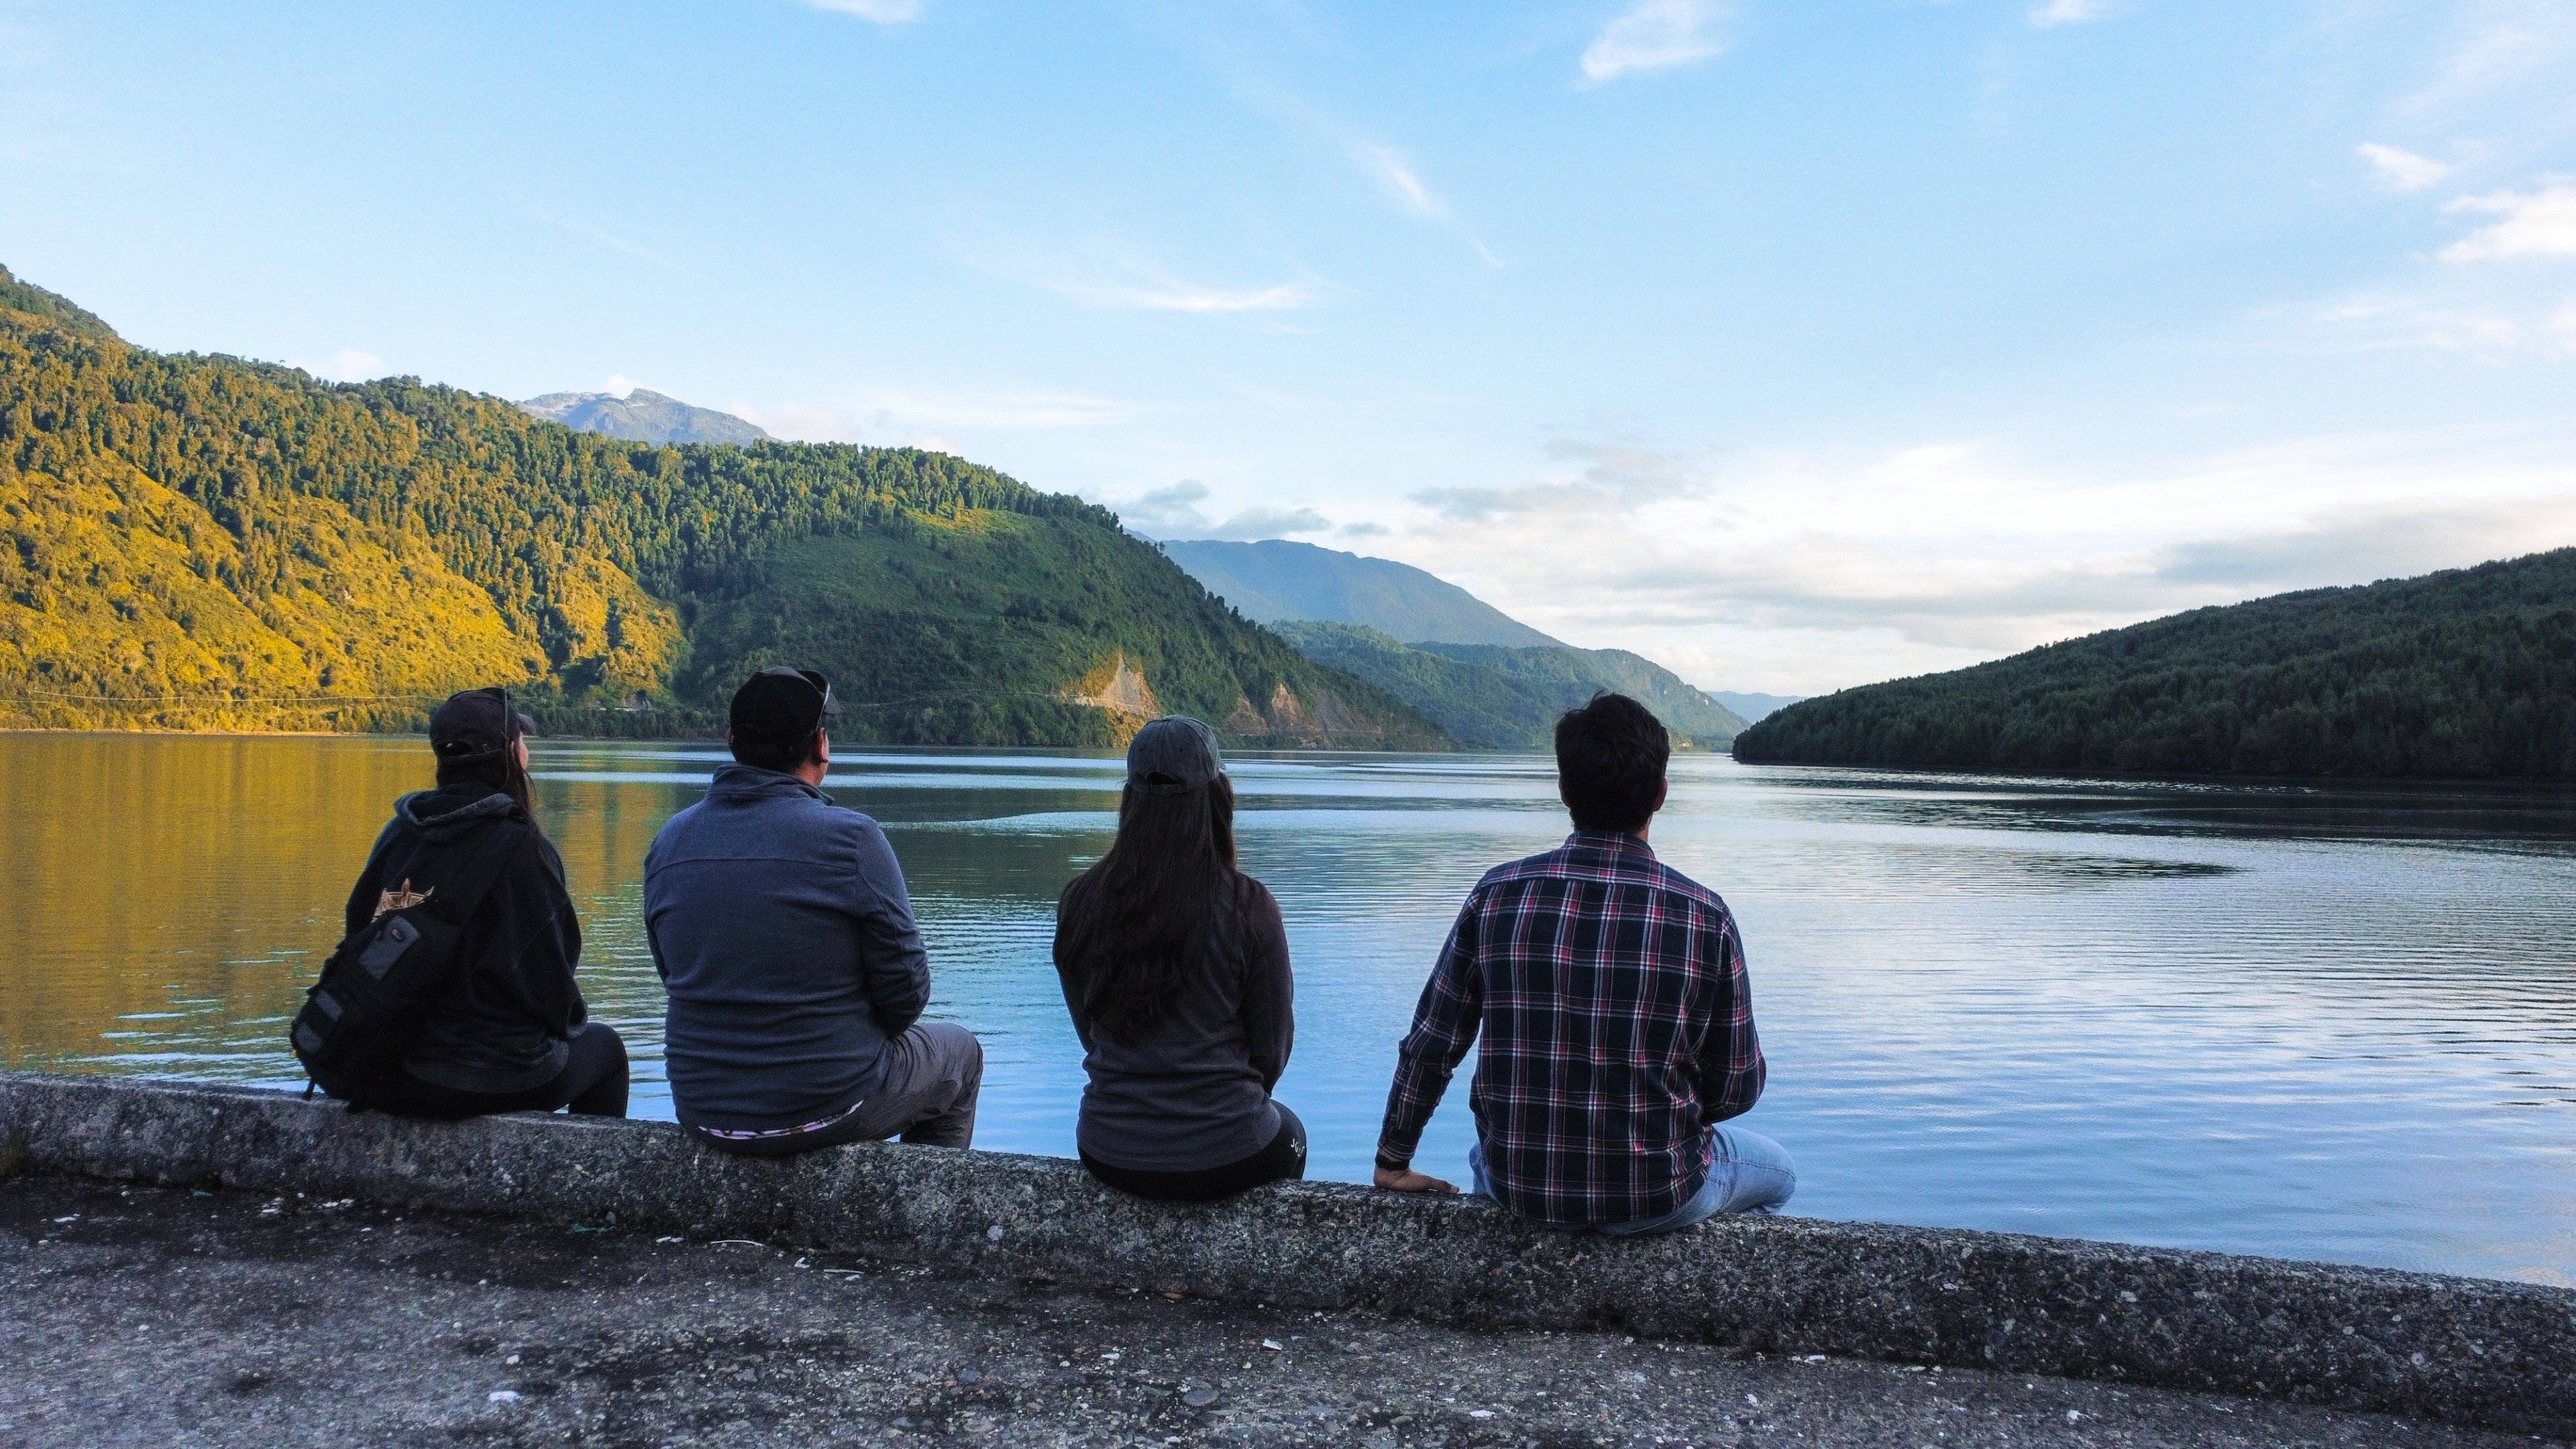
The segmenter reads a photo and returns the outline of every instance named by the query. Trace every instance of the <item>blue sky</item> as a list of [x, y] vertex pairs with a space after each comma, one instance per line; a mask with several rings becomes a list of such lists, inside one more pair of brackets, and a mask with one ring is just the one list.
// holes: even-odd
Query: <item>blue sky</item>
[[1637, 0], [1522, 5], [1000, 4], [982, 0], [753, 0], [614, 5], [0, 3], [0, 262], [91, 307], [143, 345], [284, 359], [336, 378], [400, 372], [507, 396], [639, 384], [752, 417], [785, 436], [933, 445], [1108, 504], [1162, 536], [1288, 536], [1425, 565], [1572, 642], [1639, 649], [1707, 686], [1805, 693], [1971, 661], [2176, 609], [2576, 544], [2576, 7], [2559, 0], [2174, 4], [2164, 0]]

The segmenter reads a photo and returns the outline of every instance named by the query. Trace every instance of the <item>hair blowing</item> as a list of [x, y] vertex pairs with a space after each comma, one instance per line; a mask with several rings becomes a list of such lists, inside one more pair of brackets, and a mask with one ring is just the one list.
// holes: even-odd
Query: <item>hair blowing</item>
[[1221, 775], [1201, 789], [1173, 795], [1149, 794], [1130, 785], [1122, 793], [1117, 834], [1109, 851], [1066, 886], [1059, 908], [1066, 962], [1088, 1019], [1115, 1039], [1132, 1044], [1160, 1022], [1176, 994], [1186, 968], [1206, 942], [1225, 892], [1234, 888], [1236, 853], [1231, 820], [1234, 800], [1230, 782]]

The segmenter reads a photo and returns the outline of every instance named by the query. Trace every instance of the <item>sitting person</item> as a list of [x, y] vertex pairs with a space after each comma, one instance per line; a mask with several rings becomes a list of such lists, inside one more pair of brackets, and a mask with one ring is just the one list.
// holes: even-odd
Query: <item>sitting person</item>
[[1232, 826], [1233, 796], [1212, 731], [1194, 718], [1168, 717], [1149, 722], [1130, 744], [1116, 838], [1107, 852], [1062, 892], [1053, 952], [1066, 1003], [1083, 1047], [1087, 1081], [1076, 1136], [1081, 1161], [1099, 1181], [1139, 1196], [1174, 1201], [1208, 1201], [1305, 1174], [1306, 1142], [1302, 1123], [1270, 1095], [1289, 1059], [1293, 1035], [1291, 967], [1279, 908], [1263, 884], [1237, 870]]
[[496, 688], [457, 693], [433, 711], [429, 728], [438, 788], [402, 796], [347, 901], [344, 923], [351, 936], [386, 912], [420, 904], [441, 889], [480, 896], [468, 910], [450, 976], [417, 1025], [397, 1070], [382, 1075], [358, 1104], [399, 1115], [448, 1119], [529, 1110], [623, 1117], [630, 1091], [627, 1052], [617, 1032], [591, 1019], [574, 977], [582, 935], [559, 855], [533, 818], [527, 768], [530, 721]]
[[840, 711], [821, 674], [777, 666], [754, 675], [732, 698], [728, 743], [736, 763], [718, 769], [704, 797], [666, 822], [647, 854], [644, 898], [649, 945], [667, 992], [666, 1059], [676, 1116], [694, 1136], [721, 1149], [757, 1155], [784, 1155], [868, 1138], [965, 1149], [971, 1144], [983, 1067], [981, 1044], [962, 1026], [919, 1021], [931, 991], [927, 958], [896, 857], [877, 822], [825, 795], [830, 721]]
[[1668, 732], [1636, 701], [1607, 692], [1560, 718], [1554, 734], [1562, 797], [1576, 829], [1560, 848], [1488, 871], [1470, 894], [1436, 963], [1402, 1047], [1377, 1152], [1375, 1184], [1395, 1191], [1457, 1191], [1410, 1167], [1421, 1134], [1461, 1057], [1484, 1036], [1470, 1097], [1480, 1138], [1468, 1158], [1476, 1189], [1512, 1212], [1548, 1225], [1624, 1234], [1678, 1230], [1724, 1212], [1768, 1210], [1790, 1198], [1796, 1178], [1786, 1151], [1763, 1135], [1719, 1124], [1752, 1108], [1766, 1081], [1737, 926], [1720, 897], [1660, 862], [1646, 841], [1652, 817], [1665, 803]]

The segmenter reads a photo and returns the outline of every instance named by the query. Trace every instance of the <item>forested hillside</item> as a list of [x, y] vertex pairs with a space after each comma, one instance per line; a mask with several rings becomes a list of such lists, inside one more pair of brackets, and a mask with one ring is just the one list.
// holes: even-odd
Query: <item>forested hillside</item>
[[1946, 768], [2470, 779], [2576, 777], [2576, 548], [2362, 587], [2305, 591], [2229, 607], [2203, 609], [2038, 649], [1976, 668], [1859, 688], [1794, 705], [1737, 736], [1735, 754], [1745, 761], [1892, 765]]
[[92, 314], [0, 273], [0, 723], [155, 728], [378, 728], [416, 725], [428, 698], [468, 684], [510, 682], [567, 728], [635, 733], [711, 729], [732, 683], [747, 667], [788, 658], [832, 672], [853, 708], [847, 734], [929, 742], [1105, 744], [1157, 708], [1200, 713], [1245, 743], [1439, 744], [1428, 722], [1360, 681], [1320, 668], [1220, 604], [1105, 511], [938, 453], [832, 445], [660, 446], [616, 440], [532, 419], [511, 403], [405, 379], [331, 386], [284, 366], [132, 348]]
[[1556, 717], [1605, 688], [1628, 694], [1651, 707], [1684, 748], [1724, 748], [1742, 722], [1695, 689], [1650, 662], [1623, 651], [1584, 651], [1561, 645], [1527, 648], [1476, 645], [1404, 644], [1378, 630], [1317, 620], [1277, 624], [1276, 630], [1313, 660], [1359, 676], [1420, 711], [1460, 743], [1490, 748], [1542, 751], [1551, 747]]

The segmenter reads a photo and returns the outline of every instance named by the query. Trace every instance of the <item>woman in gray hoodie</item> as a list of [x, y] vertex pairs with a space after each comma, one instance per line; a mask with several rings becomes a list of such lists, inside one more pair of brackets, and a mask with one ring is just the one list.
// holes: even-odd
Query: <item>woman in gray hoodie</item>
[[1307, 1140], [1301, 1122], [1270, 1095], [1289, 1058], [1293, 1039], [1292, 976], [1279, 907], [1262, 884], [1237, 870], [1232, 827], [1233, 795], [1212, 731], [1195, 719], [1168, 716], [1148, 724], [1130, 744], [1117, 836], [1109, 852], [1067, 886], [1060, 900], [1054, 956], [1067, 1005], [1084, 1048], [1088, 1079], [1076, 1134], [1082, 1162], [1098, 1179], [1121, 1190], [1166, 1201], [1209, 1201], [1304, 1173]]

